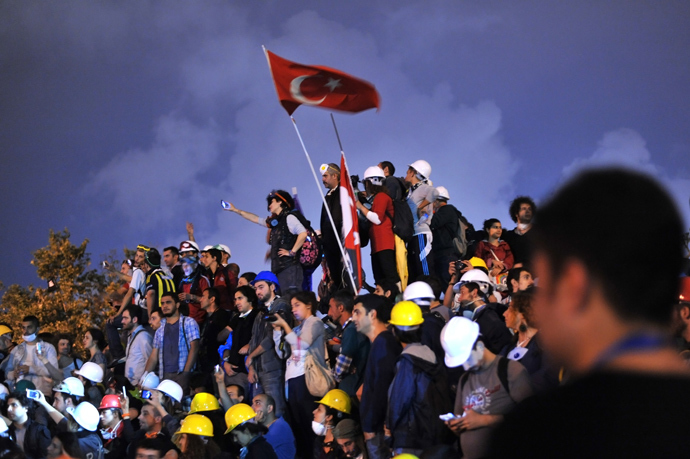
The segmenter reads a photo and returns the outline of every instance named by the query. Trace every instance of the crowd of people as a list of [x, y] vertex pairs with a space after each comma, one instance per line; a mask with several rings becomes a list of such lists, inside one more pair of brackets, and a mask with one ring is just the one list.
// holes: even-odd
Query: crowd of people
[[[682, 222], [666, 193], [652, 179], [619, 169], [587, 172], [566, 185], [539, 212], [530, 197], [518, 196], [508, 209], [516, 228], [506, 231], [498, 219], [489, 217], [478, 231], [451, 203], [447, 188], [430, 183], [431, 165], [421, 159], [409, 165], [404, 178], [396, 177], [393, 163], [386, 161], [366, 169], [356, 203], [363, 246], [371, 248], [373, 283], [355, 292], [340, 249], [343, 219], [340, 197], [340, 168], [328, 163], [320, 168], [327, 193], [318, 231], [314, 231], [285, 190], [273, 190], [267, 197], [267, 219], [225, 202], [224, 208], [266, 229], [271, 269], [253, 273], [231, 263], [231, 248], [222, 244], [199, 247], [192, 224], [187, 225], [188, 240], [162, 250], [138, 244], [135, 257], [110, 270], [118, 277], [119, 289], [109, 296], [113, 308], [103, 330], [91, 328], [82, 336], [42, 333], [38, 317], [24, 316], [21, 331], [0, 323], [0, 458], [319, 458], [426, 458], [642, 456], [683, 457], [685, 428], [678, 420], [690, 409], [688, 368], [681, 357], [690, 354], [690, 278], [683, 277]], [[310, 287], [316, 252], [324, 273], [315, 293]], [[80, 338], [85, 355], [75, 355], [73, 343]], [[654, 251], [639, 245], [654, 238]], [[648, 212], [640, 223], [639, 208]]]

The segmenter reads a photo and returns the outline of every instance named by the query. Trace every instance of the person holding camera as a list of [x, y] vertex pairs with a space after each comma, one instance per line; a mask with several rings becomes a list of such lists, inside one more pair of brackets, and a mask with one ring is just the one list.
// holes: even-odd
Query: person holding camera
[[248, 373], [245, 364], [245, 358], [249, 352], [249, 343], [251, 338], [253, 325], [255, 319], [258, 313], [258, 298], [253, 288], [249, 286], [237, 287], [234, 300], [238, 313], [230, 320], [229, 327], [232, 331], [232, 344], [230, 348], [225, 350], [223, 354], [223, 367], [226, 374], [225, 385], [236, 384], [248, 391]]
[[313, 411], [317, 408], [316, 398], [310, 393], [306, 383], [304, 365], [307, 354], [311, 353], [314, 358], [320, 365], [325, 367], [325, 333], [323, 322], [314, 315], [317, 302], [314, 292], [303, 291], [295, 294], [291, 300], [292, 312], [299, 325], [293, 328], [279, 313], [275, 315], [275, 327], [280, 327], [285, 333], [285, 341], [289, 343], [292, 351], [287, 363], [285, 374], [287, 401], [293, 420], [292, 428], [295, 435], [298, 457], [311, 457], [313, 450], [315, 435], [312, 429]]
[[283, 365], [277, 354], [273, 339], [273, 330], [271, 322], [278, 311], [288, 312], [288, 303], [277, 295], [280, 286], [277, 276], [269, 271], [261, 271], [256, 276], [253, 282], [257, 297], [261, 306], [261, 313], [256, 315], [252, 328], [251, 338], [249, 342], [249, 353], [245, 363], [248, 369], [248, 382], [254, 385], [253, 394], [265, 393], [273, 397], [276, 403], [276, 416], [283, 416], [285, 405], [283, 386]]
[[[47, 449], [51, 442], [51, 435], [49, 429], [44, 425], [35, 421], [34, 415], [35, 409], [35, 403], [27, 397], [27, 392], [14, 392], [9, 395], [7, 401], [7, 417], [12, 423], [8, 425], [10, 438], [21, 448], [27, 459], [40, 459], [46, 457], [47, 453]], [[42, 394], [35, 393], [36, 398], [40, 397]]]

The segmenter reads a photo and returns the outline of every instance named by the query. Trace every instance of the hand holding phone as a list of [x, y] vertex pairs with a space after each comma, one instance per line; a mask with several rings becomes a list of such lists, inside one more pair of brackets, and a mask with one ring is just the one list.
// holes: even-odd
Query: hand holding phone
[[27, 398], [32, 399], [30, 400], [40, 401], [41, 399], [42, 394], [39, 390], [26, 389], [27, 394]]
[[231, 210], [232, 206], [230, 203], [224, 200], [221, 200], [221, 206], [226, 210]]

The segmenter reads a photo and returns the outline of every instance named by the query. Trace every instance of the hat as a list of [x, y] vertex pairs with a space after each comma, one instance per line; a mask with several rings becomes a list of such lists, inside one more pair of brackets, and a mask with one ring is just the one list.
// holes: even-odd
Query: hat
[[259, 281], [265, 281], [273, 283], [279, 289], [280, 287], [278, 279], [276, 275], [270, 271], [262, 271], [257, 274], [255, 278], [251, 283], [251, 285], [255, 285]]
[[214, 248], [214, 246], [210, 245], [206, 245], [201, 252], [208, 252], [209, 250]]
[[231, 257], [231, 253], [230, 249], [227, 245], [223, 244], [217, 244], [217, 245], [213, 247], [221, 251], [227, 253], [229, 257]]
[[345, 419], [338, 422], [332, 432], [333, 436], [337, 439], [351, 439], [360, 435], [361, 433], [359, 425], [355, 421], [351, 419]]
[[475, 343], [479, 335], [479, 327], [477, 323], [463, 317], [453, 317], [443, 328], [441, 334], [441, 343], [445, 353], [445, 364], [450, 368], [458, 367], [466, 362], [470, 356]]
[[199, 247], [197, 243], [193, 241], [192, 241], [187, 240], [180, 243], [179, 252], [180, 253], [188, 252], [190, 251], [194, 251], [199, 252]]
[[19, 381], [15, 384], [14, 392], [24, 392], [28, 389], [32, 390], [36, 390], [36, 387], [34, 383], [29, 380], [25, 379], [23, 379]]

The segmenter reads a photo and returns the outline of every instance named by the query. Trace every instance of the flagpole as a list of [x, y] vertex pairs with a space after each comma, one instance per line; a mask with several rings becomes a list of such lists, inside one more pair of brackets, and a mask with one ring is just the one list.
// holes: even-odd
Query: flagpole
[[357, 294], [353, 273], [350, 267], [346, 261], [347, 259], [339, 233], [339, 231], [336, 226], [329, 208], [326, 202], [324, 194], [322, 192], [321, 185], [322, 185], [317, 176], [311, 159], [296, 123], [294, 117], [290, 116], [294, 127], [310, 167], [326, 212], [328, 216], [338, 242], [338, 245], [351, 281], [353, 290], [355, 295]]

